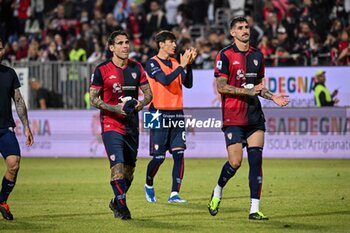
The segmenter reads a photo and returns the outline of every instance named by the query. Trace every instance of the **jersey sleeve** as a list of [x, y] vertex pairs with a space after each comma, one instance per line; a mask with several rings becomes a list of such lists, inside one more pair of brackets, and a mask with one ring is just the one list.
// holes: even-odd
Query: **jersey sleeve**
[[216, 58], [214, 71], [214, 75], [216, 78], [221, 76], [222, 77], [228, 78], [229, 76], [229, 62], [227, 56], [221, 51], [217, 54]]
[[21, 86], [17, 73], [14, 71], [16, 70], [10, 69], [10, 73], [13, 79], [13, 89], [16, 89], [21, 87]]
[[156, 76], [158, 74], [162, 72], [161, 68], [157, 61], [153, 60], [155, 59], [151, 59], [147, 61], [145, 69], [146, 72], [149, 77], [154, 79]]
[[261, 62], [260, 69], [259, 69], [257, 78], [259, 79], [263, 79], [265, 76], [265, 64], [263, 55], [261, 53]]
[[99, 68], [100, 67], [97, 67], [94, 72], [94, 73], [91, 78], [91, 82], [90, 87], [97, 88], [99, 88], [103, 86], [103, 80], [101, 72]]
[[148, 83], [147, 76], [146, 77], [146, 72], [142, 66], [143, 65], [139, 64], [140, 70], [140, 86], [141, 86]]

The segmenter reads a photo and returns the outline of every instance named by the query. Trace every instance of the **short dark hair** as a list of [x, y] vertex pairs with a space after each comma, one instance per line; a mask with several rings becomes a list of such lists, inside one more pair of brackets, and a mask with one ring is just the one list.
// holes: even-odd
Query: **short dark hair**
[[117, 36], [122, 35], [126, 36], [129, 40], [129, 36], [125, 31], [119, 30], [112, 32], [109, 37], [108, 40], [108, 45], [112, 45], [116, 42], [114, 41]]
[[158, 49], [160, 48], [159, 43], [161, 42], [165, 42], [167, 40], [174, 40], [175, 42], [176, 38], [175, 35], [171, 32], [167, 30], [163, 30], [159, 32], [155, 35], [155, 39]]
[[230, 24], [230, 28], [232, 29], [235, 25], [236, 23], [240, 22], [244, 22], [248, 23], [247, 19], [246, 18], [242, 16], [238, 16], [238, 17], [233, 18]]

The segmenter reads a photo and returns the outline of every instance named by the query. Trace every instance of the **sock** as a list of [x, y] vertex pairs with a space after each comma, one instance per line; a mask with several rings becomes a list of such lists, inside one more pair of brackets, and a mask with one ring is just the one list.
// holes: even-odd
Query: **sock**
[[259, 211], [259, 207], [260, 201], [259, 199], [253, 199], [252, 197], [251, 202], [250, 214], [253, 213], [255, 213]]
[[170, 195], [170, 197], [172, 197], [178, 195], [178, 192], [176, 192], [172, 191]]
[[122, 208], [126, 206], [126, 190], [125, 179], [118, 179], [110, 182], [111, 185], [115, 196], [114, 201], [114, 203], [118, 205], [119, 208]]
[[213, 196], [221, 199], [222, 197], [223, 188], [217, 184], [215, 188], [214, 187], [214, 192]]
[[125, 187], [126, 185], [125, 193], [127, 193], [130, 187], [134, 177], [133, 177], [130, 179], [125, 178]]
[[224, 187], [230, 178], [232, 178], [235, 174], [237, 169], [233, 168], [227, 160], [223, 167], [217, 184], [221, 187], [224, 188]]
[[5, 202], [6, 202], [15, 185], [16, 182], [13, 182], [6, 179], [4, 175], [2, 182], [2, 187], [0, 193], [0, 203]]
[[146, 177], [146, 184], [149, 186], [153, 186], [153, 181], [154, 177], [156, 174], [159, 168], [164, 161], [165, 159], [165, 155], [154, 155], [152, 159], [149, 163], [147, 168]]
[[262, 152], [263, 148], [259, 147], [252, 147], [247, 149], [248, 154], [249, 168], [249, 183], [251, 195], [252, 200], [253, 199], [260, 199], [262, 184]]
[[184, 172], [184, 150], [178, 150], [172, 152], [174, 163], [172, 173], [172, 192], [179, 192], [181, 185], [182, 180]]

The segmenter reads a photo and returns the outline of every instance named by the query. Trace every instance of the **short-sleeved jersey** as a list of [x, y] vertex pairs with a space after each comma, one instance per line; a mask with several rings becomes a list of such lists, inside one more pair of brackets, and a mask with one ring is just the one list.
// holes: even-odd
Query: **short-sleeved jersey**
[[[144, 70], [141, 64], [135, 61], [129, 59], [127, 66], [122, 68], [118, 67], [110, 60], [104, 62], [98, 65], [95, 70], [91, 80], [91, 87], [96, 88], [102, 88], [101, 99], [106, 103], [112, 105], [116, 105], [121, 102], [120, 98], [128, 96], [138, 99], [139, 86], [143, 85], [148, 83]], [[115, 131], [124, 135], [138, 135], [138, 113], [136, 112], [131, 115], [127, 116], [103, 110], [100, 111], [101, 131], [102, 133], [108, 131]]]
[[11, 68], [0, 64], [0, 128], [16, 127], [15, 126], [15, 124], [12, 113], [12, 104], [11, 99], [15, 98], [14, 97], [14, 90], [20, 87], [20, 83], [17, 75], [15, 71]]
[[[250, 47], [247, 52], [241, 52], [234, 43], [224, 48], [217, 54], [214, 72], [215, 77], [222, 77], [227, 78], [227, 84], [238, 88], [242, 88], [247, 84], [252, 84], [256, 85], [259, 84], [264, 76], [265, 67], [264, 66], [263, 54], [255, 48]], [[233, 125], [252, 125], [261, 123], [265, 121], [260, 102], [257, 96], [252, 97], [246, 96], [238, 96], [223, 94], [222, 97], [222, 104], [223, 124], [224, 126]]]

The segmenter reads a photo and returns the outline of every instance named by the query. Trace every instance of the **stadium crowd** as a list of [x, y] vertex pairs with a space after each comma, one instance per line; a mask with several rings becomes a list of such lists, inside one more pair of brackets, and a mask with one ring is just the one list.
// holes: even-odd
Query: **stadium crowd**
[[[132, 43], [132, 50], [130, 57], [144, 64], [151, 56], [155, 55], [157, 50], [153, 37], [154, 33], [162, 29], [169, 29], [176, 34], [179, 53], [192, 46], [196, 47], [199, 54], [194, 64], [194, 68], [207, 69], [213, 68], [216, 54], [222, 48], [231, 42], [226, 30], [229, 19], [225, 22], [219, 21], [221, 13], [229, 12], [229, 18], [239, 14], [244, 14], [248, 16], [252, 34], [251, 44], [262, 51], [266, 60], [266, 66], [325, 65], [349, 65], [349, 22], [350, 0], [337, 0], [333, 1], [323, 0], [260, 0], [256, 1], [248, 0], [136, 0], [55, 0], [46, 1], [42, 0], [0, 0], [0, 35], [6, 43], [6, 54], [4, 59], [10, 61], [77, 61], [98, 62], [110, 56], [106, 48], [108, 35], [113, 31], [120, 29], [126, 30], [130, 35]], [[193, 33], [196, 26], [205, 30], [198, 34]]]

